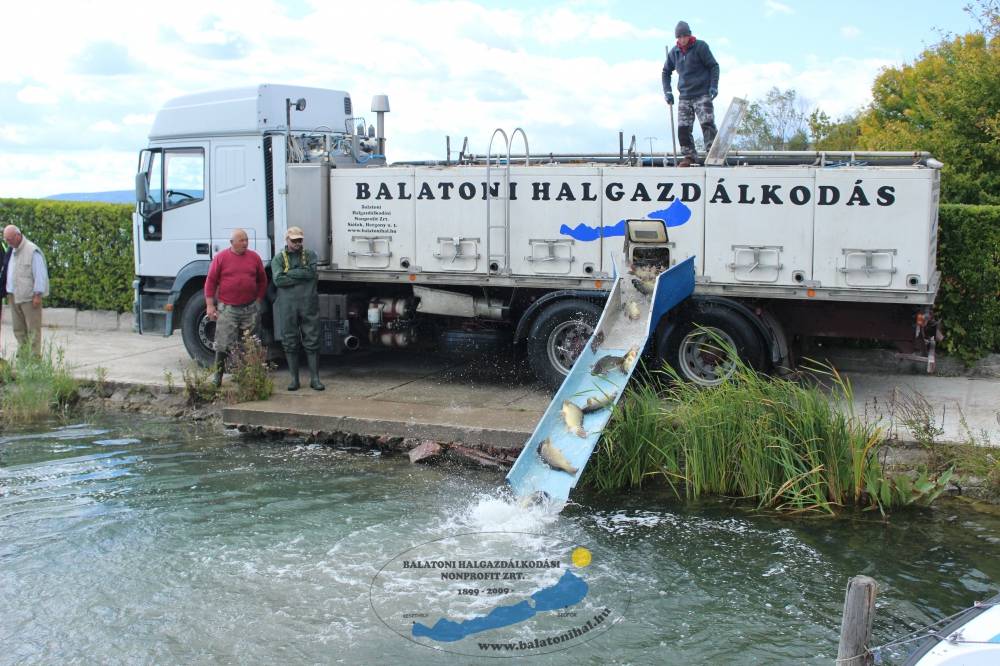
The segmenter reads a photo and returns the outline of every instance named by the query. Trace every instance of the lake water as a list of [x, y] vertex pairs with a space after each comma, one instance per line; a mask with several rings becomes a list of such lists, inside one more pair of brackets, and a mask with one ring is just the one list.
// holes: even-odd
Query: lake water
[[[443, 562], [477, 547], [482, 558], [543, 558], [568, 544], [574, 555], [551, 574], [573, 572], [589, 582], [588, 597], [578, 608], [612, 607], [607, 620], [587, 638], [558, 649], [523, 652], [538, 664], [830, 663], [835, 659], [844, 589], [850, 576], [866, 573], [881, 583], [875, 627], [878, 645], [994, 594], [1000, 587], [1000, 514], [951, 501], [929, 510], [897, 514], [886, 524], [870, 513], [838, 520], [767, 517], [714, 501], [687, 508], [656, 492], [611, 498], [579, 493], [559, 516], [507, 502], [500, 474], [447, 465], [413, 467], [406, 458], [287, 442], [243, 440], [207, 429], [154, 419], [109, 416], [85, 423], [0, 434], [0, 663], [323, 663], [368, 664], [492, 663], [463, 651], [472, 645], [420, 639], [399, 628], [400, 618], [432, 624], [439, 616], [462, 620], [518, 600], [519, 593], [494, 583], [432, 583], [439, 575], [401, 569], [403, 560]], [[477, 633], [480, 640], [538, 637], [529, 623]], [[538, 612], [567, 628], [590, 616]]]

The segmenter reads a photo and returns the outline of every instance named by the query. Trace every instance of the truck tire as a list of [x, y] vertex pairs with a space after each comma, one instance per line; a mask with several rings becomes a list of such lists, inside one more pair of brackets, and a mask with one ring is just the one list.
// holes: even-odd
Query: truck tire
[[551, 388], [558, 388], [592, 335], [600, 316], [601, 310], [597, 304], [584, 299], [570, 299], [556, 301], [544, 308], [532, 325], [527, 340], [527, 353], [529, 362], [536, 377]]
[[214, 354], [215, 322], [207, 318], [205, 301], [200, 291], [191, 295], [187, 300], [183, 309], [181, 319], [182, 338], [186, 349], [190, 356], [202, 367], [210, 367], [214, 362]]
[[715, 303], [702, 303], [678, 315], [684, 318], [674, 325], [663, 328], [657, 335], [657, 354], [659, 361], [667, 363], [686, 381], [703, 386], [716, 386], [735, 373], [736, 365], [733, 359], [719, 351], [718, 344], [711, 336], [716, 335], [728, 346], [732, 347], [743, 362], [755, 370], [762, 371], [766, 369], [766, 356], [764, 344], [750, 323], [738, 312]]

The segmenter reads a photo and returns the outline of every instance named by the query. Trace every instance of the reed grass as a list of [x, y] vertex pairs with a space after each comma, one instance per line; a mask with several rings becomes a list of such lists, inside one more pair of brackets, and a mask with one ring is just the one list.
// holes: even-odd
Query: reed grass
[[230, 353], [227, 366], [232, 376], [235, 386], [234, 399], [239, 402], [266, 400], [273, 394], [274, 384], [268, 372], [273, 368], [267, 359], [267, 350], [258, 337], [246, 331], [240, 345], [236, 345]]
[[[679, 499], [693, 500], [706, 495], [719, 495], [754, 502], [758, 507], [793, 513], [836, 513], [847, 505], [880, 510], [917, 501], [908, 479], [896, 481], [885, 477], [877, 456], [884, 439], [881, 428], [854, 415], [851, 383], [830, 366], [818, 365], [809, 368], [809, 380], [797, 381], [763, 376], [737, 360], [735, 373], [719, 386], [704, 388], [685, 382], [668, 366], [625, 394], [604, 434], [600, 450], [586, 470], [583, 483], [604, 492], [635, 488], [652, 481], [665, 483]], [[722, 350], [734, 359], [732, 350]]]
[[40, 353], [33, 353], [29, 346], [21, 346], [13, 357], [0, 364], [0, 382], [3, 386], [0, 398], [0, 412], [6, 424], [27, 423], [44, 419], [69, 407], [77, 398], [77, 381], [73, 378], [65, 361], [64, 349], [46, 343]]

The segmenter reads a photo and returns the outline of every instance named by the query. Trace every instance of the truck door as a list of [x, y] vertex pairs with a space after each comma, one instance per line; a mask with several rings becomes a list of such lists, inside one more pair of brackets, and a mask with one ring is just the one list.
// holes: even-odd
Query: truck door
[[229, 246], [229, 242], [233, 228], [242, 228], [247, 232], [250, 248], [256, 251], [266, 263], [271, 256], [266, 225], [264, 162], [261, 137], [237, 138], [212, 141], [212, 176], [210, 180], [211, 202], [211, 238], [213, 255]]
[[194, 260], [210, 258], [210, 211], [206, 196], [207, 171], [205, 167], [207, 143], [193, 142], [184, 146], [153, 149], [143, 156], [142, 164], [147, 184], [147, 198], [140, 206], [141, 240], [137, 255], [139, 275], [168, 277], [175, 276], [180, 268]]

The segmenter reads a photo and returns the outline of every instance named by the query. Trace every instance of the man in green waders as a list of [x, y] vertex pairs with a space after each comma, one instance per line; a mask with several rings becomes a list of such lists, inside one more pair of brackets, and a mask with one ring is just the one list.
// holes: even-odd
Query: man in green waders
[[281, 326], [281, 339], [291, 378], [288, 391], [299, 390], [299, 343], [305, 349], [310, 372], [310, 388], [320, 391], [326, 387], [321, 383], [318, 370], [320, 341], [319, 304], [317, 288], [317, 256], [314, 251], [304, 248], [302, 228], [290, 226], [285, 235], [286, 247], [271, 260], [273, 281], [277, 289], [275, 315]]

